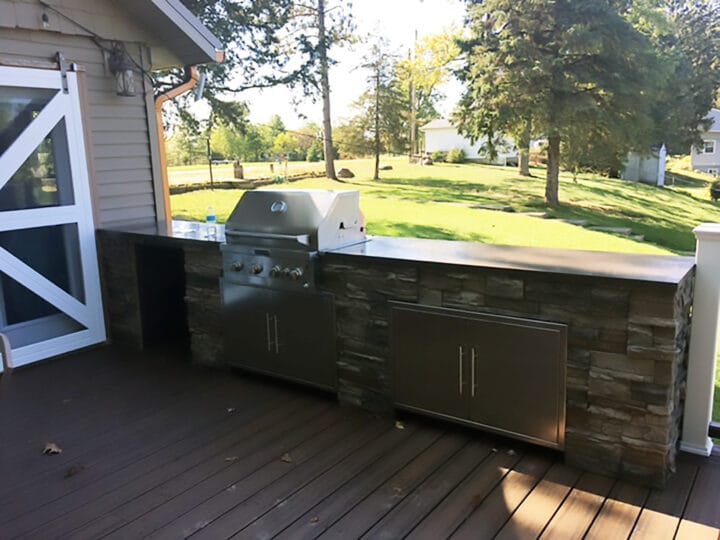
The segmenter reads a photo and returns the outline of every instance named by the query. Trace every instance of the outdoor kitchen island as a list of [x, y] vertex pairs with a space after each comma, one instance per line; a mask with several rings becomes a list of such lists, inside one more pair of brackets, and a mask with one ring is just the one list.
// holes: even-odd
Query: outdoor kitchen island
[[[556, 416], [559, 431], [555, 441], [531, 433], [520, 437], [563, 450], [567, 462], [597, 472], [618, 475], [651, 485], [662, 485], [674, 469], [682, 410], [694, 269], [692, 258], [647, 256], [485, 245], [461, 242], [375, 237], [366, 242], [319, 254], [317, 273], [317, 290], [333, 296], [337, 345], [337, 391], [340, 401], [390, 415], [396, 408], [393, 345], [393, 311], [416, 307], [440, 321], [444, 315], [453, 319], [513, 326], [516, 318], [549, 339], [536, 350], [556, 359], [547, 367], [551, 374], [543, 378], [543, 369], [533, 371], [546, 392], [556, 380], [558, 395], [542, 410], [544, 421]], [[129, 287], [115, 288], [114, 283], [131, 284], [139, 260], [134, 260], [137, 246], [155, 251], [162, 245], [183, 252], [187, 320], [194, 357], [201, 363], [222, 365], [221, 242], [178, 227], [172, 234], [125, 230], [101, 231], [99, 235], [106, 287], [115, 290], [107, 295], [112, 336], [128, 335]], [[483, 341], [472, 342], [460, 340], [449, 366], [458, 369], [462, 355], [464, 379], [452, 390], [456, 395], [482, 389], [478, 374], [469, 374], [473, 358], [483, 356]], [[528, 401], [512, 387], [500, 388], [520, 409]], [[436, 323], [431, 339], [444, 340], [443, 330], [453, 327]], [[564, 332], [568, 344], [557, 359], [553, 352], [562, 342]], [[427, 340], [429, 332], [419, 326], [414, 338]], [[432, 404], [407, 408], [435, 413]], [[423, 383], [434, 392], [441, 381], [434, 379]], [[123, 314], [119, 334], [115, 330], [115, 313]], [[532, 419], [535, 410], [519, 410], [520, 416]], [[533, 381], [517, 381], [526, 392]], [[456, 414], [436, 414], [461, 421]], [[469, 420], [466, 425], [489, 425]], [[122, 304], [114, 309], [115, 297]]]
[[[694, 260], [686, 257], [664, 257], [488, 245], [463, 242], [377, 237], [367, 242], [321, 255], [320, 288], [334, 295], [338, 344], [338, 393], [341, 400], [379, 411], [391, 411], [396, 404], [442, 417], [469, 420], [447, 397], [471, 394], [469, 410], [473, 412], [472, 400], [482, 399], [484, 372], [494, 380], [483, 389], [502, 401], [500, 408], [516, 408], [511, 419], [503, 409], [487, 415], [521, 428], [558, 418], [560, 433], [557, 439], [515, 429], [498, 429], [565, 450], [566, 462], [599, 472], [629, 477], [646, 484], [662, 485], [674, 468], [682, 411], [682, 395], [686, 373], [690, 313], [694, 276]], [[418, 365], [418, 372], [432, 375], [422, 382], [402, 358], [403, 340], [421, 341], [424, 345], [412, 348], [420, 365], [431, 341], [447, 339], [452, 358], [436, 358], [442, 369]], [[504, 342], [514, 351], [513, 335], [545, 365], [530, 367], [530, 378], [537, 378], [538, 392], [533, 395], [533, 380], [512, 379], [524, 365], [498, 351], [496, 342], [507, 327], [514, 328]], [[468, 352], [468, 337], [459, 336], [458, 326], [472, 324], [477, 317], [485, 320]], [[559, 372], [564, 374], [564, 384], [556, 390], [566, 398], [558, 410], [553, 408], [553, 397], [545, 394]], [[397, 332], [394, 328], [414, 303], [432, 317], [428, 322], [418, 315]], [[567, 325], [567, 349], [558, 352], [553, 328], [541, 328], [549, 322], [555, 327]], [[413, 384], [425, 384], [428, 403], [408, 403]], [[500, 370], [482, 372], [476, 361], [496, 361]], [[446, 399], [434, 397], [445, 383]], [[490, 359], [484, 349], [495, 346]], [[526, 343], [537, 337], [545, 342]], [[470, 422], [493, 426], [488, 421]]]

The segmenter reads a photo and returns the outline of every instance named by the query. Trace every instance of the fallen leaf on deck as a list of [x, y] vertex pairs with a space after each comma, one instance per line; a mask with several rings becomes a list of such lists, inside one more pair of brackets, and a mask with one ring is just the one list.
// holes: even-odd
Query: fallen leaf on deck
[[318, 523], [319, 521], [319, 517], [315, 516], [310, 519], [310, 523]]
[[50, 442], [47, 442], [43, 450], [43, 454], [50, 455], [58, 454], [62, 453], [62, 449], [54, 443]]
[[400, 421], [396, 421], [395, 424], [395, 428], [401, 430], [405, 429], [405, 425]]
[[285, 453], [281, 456], [280, 460], [286, 463], [292, 463], [293, 461], [293, 460], [289, 453]]
[[80, 464], [76, 464], [78, 465], [73, 465], [71, 466], [65, 471], [64, 478], [69, 478], [76, 475], [81, 472], [85, 469], [85, 466]]
[[234, 462], [239, 460], [240, 459], [239, 456], [228, 456], [230, 457], [226, 457], [225, 460], [227, 462]]
[[507, 451], [507, 455], [510, 456], [514, 456], [516, 455], [516, 451], [512, 449], [511, 449]]
[[235, 412], [236, 409], [233, 407], [229, 407], [226, 409], [228, 413], [232, 413]]

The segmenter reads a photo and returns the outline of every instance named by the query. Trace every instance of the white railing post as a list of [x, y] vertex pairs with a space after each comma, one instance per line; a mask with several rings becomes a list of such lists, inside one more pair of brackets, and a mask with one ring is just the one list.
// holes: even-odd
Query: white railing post
[[716, 359], [718, 344], [718, 330], [720, 310], [720, 224], [704, 223], [693, 230], [697, 238], [696, 259], [696, 274], [692, 314], [692, 321], [683, 426], [680, 449], [692, 453], [707, 456], [711, 453], [713, 446], [712, 440], [708, 437], [708, 427], [711, 420], [715, 378]]

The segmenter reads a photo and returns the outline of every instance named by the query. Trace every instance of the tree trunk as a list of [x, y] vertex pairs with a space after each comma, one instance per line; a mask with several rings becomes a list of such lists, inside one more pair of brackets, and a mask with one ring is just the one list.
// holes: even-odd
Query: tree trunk
[[330, 104], [329, 68], [328, 64], [325, 23], [325, 0], [318, 0], [318, 33], [319, 37], [318, 52], [320, 61], [321, 87], [321, 91], [323, 106], [323, 130], [324, 134], [323, 141], [325, 168], [327, 178], [337, 180], [335, 169]]
[[376, 67], [375, 82], [375, 100], [374, 123], [374, 148], [375, 156], [374, 175], [373, 180], [379, 180], [380, 141], [380, 67], [379, 63]]
[[529, 169], [530, 157], [530, 152], [528, 147], [520, 147], [519, 150], [519, 154], [518, 171], [521, 176], [532, 176]]
[[560, 155], [560, 135], [553, 135], [548, 138], [548, 152], [547, 173], [545, 197], [545, 201], [550, 207], [555, 208], [559, 205], [559, 177]]
[[531, 176], [529, 168], [530, 156], [530, 145], [532, 129], [532, 120], [528, 117], [522, 135], [518, 141], [519, 151], [519, 161], [518, 159], [519, 173], [522, 176]]

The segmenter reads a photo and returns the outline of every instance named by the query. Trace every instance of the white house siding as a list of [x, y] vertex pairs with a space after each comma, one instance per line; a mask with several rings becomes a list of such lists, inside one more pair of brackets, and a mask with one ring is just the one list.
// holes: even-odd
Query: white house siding
[[710, 132], [708, 133], [703, 133], [702, 138], [704, 141], [709, 140], [715, 140], [715, 152], [712, 154], [699, 153], [697, 148], [693, 148], [691, 157], [692, 169], [704, 172], [708, 172], [711, 169], [720, 170], [720, 132]]
[[462, 149], [468, 159], [478, 159], [478, 148], [483, 144], [482, 140], [476, 141], [475, 145], [471, 145], [469, 140], [459, 134], [455, 128], [452, 127], [448, 128], [438, 128], [425, 130], [425, 151], [428, 152], [442, 151], [447, 152], [454, 149]]
[[[153, 224], [157, 218], [153, 185], [153, 171], [150, 155], [150, 140], [146, 97], [141, 90], [135, 97], [122, 97], [115, 94], [114, 77], [106, 73], [102, 51], [90, 38], [57, 33], [5, 28], [0, 28], [0, 55], [5, 59], [28, 61], [51, 61], [59, 50], [69, 62], [73, 62], [84, 68], [86, 75], [89, 118], [84, 120], [89, 123], [91, 153], [94, 166], [90, 173], [96, 200], [97, 226], [119, 225], [124, 223]], [[127, 44], [127, 50], [139, 60], [142, 50], [139, 44]], [[139, 76], [136, 81], [143, 83]]]

